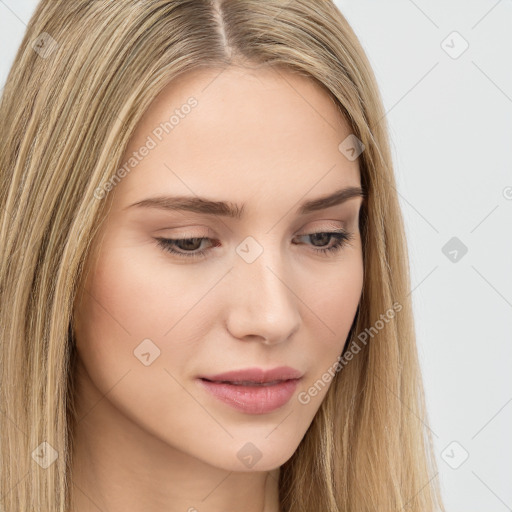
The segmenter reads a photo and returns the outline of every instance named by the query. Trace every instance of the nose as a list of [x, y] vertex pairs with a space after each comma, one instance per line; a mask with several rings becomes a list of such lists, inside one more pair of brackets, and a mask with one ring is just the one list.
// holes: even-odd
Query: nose
[[261, 255], [252, 263], [248, 263], [241, 258], [236, 258], [234, 267], [231, 271], [227, 286], [229, 290], [227, 325], [229, 332], [238, 339], [247, 341], [256, 340], [268, 345], [282, 343], [288, 340], [299, 328], [301, 319], [297, 305], [302, 302], [293, 292], [294, 284], [290, 269], [277, 254], [278, 250], [272, 251], [265, 249]]

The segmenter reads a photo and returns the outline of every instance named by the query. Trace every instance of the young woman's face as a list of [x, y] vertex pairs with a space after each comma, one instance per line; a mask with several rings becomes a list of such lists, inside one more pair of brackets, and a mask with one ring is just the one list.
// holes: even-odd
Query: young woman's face
[[[252, 71], [229, 68], [219, 74], [219, 70], [194, 71], [172, 82], [145, 112], [120, 165], [128, 164], [112, 191], [112, 207], [94, 242], [95, 251], [76, 313], [76, 340], [82, 372], [80, 390], [95, 389], [106, 403], [154, 441], [213, 466], [233, 471], [268, 470], [284, 464], [297, 448], [332, 383], [332, 369], [342, 351], [360, 299], [363, 280], [362, 249], [358, 223], [362, 198], [356, 194], [342, 202], [310, 203], [342, 189], [361, 186], [357, 160], [338, 147], [352, 133], [326, 92], [302, 76], [260, 68]], [[236, 370], [253, 369], [269, 370], [289, 366], [296, 374], [267, 374], [267, 381], [282, 380], [278, 385], [208, 383], [203, 379]], [[255, 381], [258, 374], [218, 377], [219, 380]], [[239, 212], [237, 216], [227, 215], [227, 205]], [[349, 233], [348, 240], [338, 233]]]

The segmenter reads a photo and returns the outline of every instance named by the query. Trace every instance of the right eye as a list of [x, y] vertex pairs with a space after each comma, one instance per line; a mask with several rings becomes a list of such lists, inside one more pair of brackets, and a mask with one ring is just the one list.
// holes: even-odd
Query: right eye
[[[202, 258], [206, 257], [207, 249], [203, 249], [197, 252], [192, 252], [197, 250], [201, 245], [204, 240], [211, 240], [210, 238], [204, 237], [198, 238], [182, 238], [178, 239], [156, 238], [159, 246], [166, 251], [177, 256], [187, 258]], [[182, 250], [176, 250], [175, 247], [177, 247]]]

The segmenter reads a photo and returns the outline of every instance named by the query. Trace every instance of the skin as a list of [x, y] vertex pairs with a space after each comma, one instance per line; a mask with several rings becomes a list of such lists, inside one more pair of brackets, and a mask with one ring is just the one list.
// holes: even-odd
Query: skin
[[[95, 238], [85, 280], [75, 306], [75, 332], [78, 354], [76, 401], [78, 414], [73, 465], [73, 511], [228, 512], [243, 510], [247, 512], [278, 512], [278, 481], [280, 466], [292, 456], [310, 425], [331, 382], [306, 404], [298, 402], [298, 393], [306, 391], [332, 366], [342, 351], [361, 296], [363, 281], [362, 245], [358, 225], [361, 197], [350, 198], [345, 203], [301, 216], [294, 213], [300, 203], [345, 187], [361, 185], [358, 162], [347, 159], [337, 146], [352, 132], [326, 92], [307, 78], [281, 70], [229, 67], [219, 75], [219, 70], [192, 71], [171, 82], [147, 110], [129, 144], [123, 163], [146, 142], [148, 134], [193, 95], [199, 103], [113, 190], [112, 205]], [[214, 398], [195, 380], [198, 376], [251, 367], [271, 368], [284, 365], [298, 369], [304, 374], [290, 402], [267, 414], [245, 414]], [[182, 211], [129, 207], [133, 203], [153, 196], [181, 194], [244, 204], [244, 216], [238, 219]], [[179, 252], [207, 250], [205, 259], [187, 259], [167, 253], [154, 237], [178, 238], [209, 237], [203, 244], [175, 247]], [[332, 246], [336, 238], [315, 241], [308, 234], [342, 228], [354, 235], [337, 253], [318, 254], [314, 248]], [[147, 367], [133, 353], [144, 339], [151, 339], [161, 354]], [[235, 250], [250, 235], [264, 250], [250, 265]], [[236, 455], [248, 441], [258, 448], [262, 458], [250, 469]]]

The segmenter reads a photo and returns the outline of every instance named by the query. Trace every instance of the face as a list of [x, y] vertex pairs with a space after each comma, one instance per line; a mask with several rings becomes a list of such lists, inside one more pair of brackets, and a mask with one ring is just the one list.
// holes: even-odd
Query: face
[[[277, 468], [289, 459], [299, 444], [333, 381], [324, 377], [342, 351], [361, 296], [363, 280], [362, 250], [358, 219], [362, 198], [357, 194], [341, 202], [311, 202], [342, 189], [361, 186], [357, 160], [347, 158], [338, 147], [352, 132], [325, 91], [304, 77], [277, 70], [228, 68], [219, 75], [219, 70], [189, 72], [172, 82], [154, 101], [139, 124], [122, 161], [128, 171], [110, 192], [111, 208], [95, 239], [82, 295], [76, 306], [75, 332], [80, 364], [88, 383], [137, 427], [137, 431], [204, 463], [232, 471], [266, 470]], [[255, 373], [218, 377], [232, 383], [223, 384], [205, 381], [228, 371], [254, 369]], [[265, 375], [273, 384], [255, 383], [265, 370], [290, 367], [295, 373], [278, 372]]]

